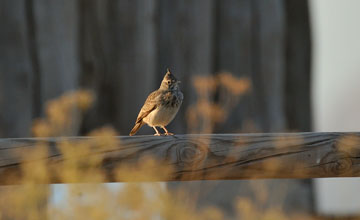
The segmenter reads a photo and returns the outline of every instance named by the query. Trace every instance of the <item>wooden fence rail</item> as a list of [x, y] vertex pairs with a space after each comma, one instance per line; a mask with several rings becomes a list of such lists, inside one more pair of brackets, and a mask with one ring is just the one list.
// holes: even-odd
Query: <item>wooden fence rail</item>
[[[132, 163], [141, 161], [144, 156], [152, 156], [164, 166], [173, 166], [171, 174], [164, 179], [157, 179], [163, 181], [214, 180], [226, 180], [264, 178], [308, 178], [331, 177], [360, 177], [360, 133], [332, 133], [279, 133], [257, 134], [224, 134], [202, 135], [178, 135], [166, 137], [144, 136], [136, 136], [132, 137], [124, 136], [116, 137], [120, 144], [110, 148], [91, 148], [88, 156], [101, 158], [100, 168], [107, 174], [107, 182], [116, 181], [113, 177], [114, 168], [125, 163]], [[35, 138], [5, 139], [0, 139], [0, 184], [19, 184], [19, 179], [23, 174], [21, 170], [21, 158], [18, 152], [23, 152], [34, 147], [38, 142], [47, 143], [48, 157], [36, 158], [44, 161], [48, 165], [64, 163], [68, 158], [64, 157], [59, 148], [59, 144], [66, 140], [74, 143], [84, 140], [90, 140], [94, 137], [72, 137], [70, 138], [47, 138], [39, 139]], [[55, 176], [51, 176], [50, 183], [64, 182]], [[149, 181], [145, 175], [140, 181]], [[78, 148], [83, 147], [79, 144]]]

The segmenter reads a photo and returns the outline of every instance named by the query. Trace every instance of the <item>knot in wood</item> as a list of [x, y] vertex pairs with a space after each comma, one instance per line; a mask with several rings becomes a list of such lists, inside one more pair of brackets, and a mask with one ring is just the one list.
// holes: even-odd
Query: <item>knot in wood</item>
[[179, 161], [185, 165], [193, 165], [198, 164], [198, 163], [203, 161], [206, 157], [206, 149], [201, 143], [193, 142], [188, 142], [186, 143], [182, 142], [177, 144], [177, 156]]
[[321, 163], [323, 167], [325, 172], [330, 176], [336, 175], [337, 176], [341, 176], [351, 171], [352, 165], [353, 163], [351, 159], [347, 153], [339, 151], [340, 152], [331, 152], [321, 159]]

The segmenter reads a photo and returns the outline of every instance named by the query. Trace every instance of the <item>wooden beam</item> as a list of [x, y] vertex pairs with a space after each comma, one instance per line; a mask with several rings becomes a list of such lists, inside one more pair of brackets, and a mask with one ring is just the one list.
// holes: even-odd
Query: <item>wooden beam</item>
[[[308, 178], [331, 177], [360, 177], [360, 133], [275, 133], [259, 134], [225, 134], [203, 135], [178, 135], [166, 137], [148, 136], [121, 136], [116, 138], [122, 144], [111, 148], [91, 148], [87, 157], [100, 157], [102, 161], [100, 166], [108, 177], [107, 182], [115, 181], [113, 176], [114, 168], [122, 164], [139, 162], [146, 156], [152, 155], [163, 166], [172, 166], [173, 170], [167, 178], [158, 181], [220, 180], [248, 179], [261, 178]], [[50, 165], [63, 163], [68, 159], [60, 153], [59, 146], [66, 140], [74, 143], [84, 140], [89, 140], [93, 138], [77, 137], [70, 138], [53, 138], [37, 139], [33, 138], [15, 139], [0, 139], [0, 184], [16, 184], [21, 175], [20, 158], [16, 152], [23, 152], [34, 147], [37, 142], [48, 143], [49, 156], [36, 158]], [[50, 178], [51, 183], [63, 182], [54, 176]], [[151, 181], [155, 180], [144, 177], [141, 181]]]

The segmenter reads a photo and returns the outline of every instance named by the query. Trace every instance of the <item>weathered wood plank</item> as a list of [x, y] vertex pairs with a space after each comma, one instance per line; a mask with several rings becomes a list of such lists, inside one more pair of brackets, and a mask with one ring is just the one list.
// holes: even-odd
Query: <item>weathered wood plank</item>
[[101, 97], [99, 100], [98, 98], [90, 110], [86, 113], [85, 118], [82, 123], [81, 134], [87, 133], [92, 130], [105, 124], [110, 124], [114, 119], [114, 106], [109, 103], [114, 103], [114, 85], [112, 85], [112, 77], [111, 73], [114, 67], [108, 63], [112, 55], [110, 36], [112, 35], [110, 26], [113, 22], [110, 22], [108, 9], [110, 5], [109, 1], [105, 0], [101, 1], [93, 0], [79, 0], [79, 25], [81, 29], [79, 35], [80, 41], [79, 45], [80, 47], [79, 51], [81, 63], [80, 84], [81, 87], [93, 90], [97, 97]]
[[285, 33], [285, 19], [284, 0], [278, 0], [270, 1], [262, 0], [252, 1], [254, 13], [253, 34], [253, 56], [255, 57], [253, 65], [254, 70], [253, 75], [253, 90], [258, 104], [256, 109], [259, 111], [260, 126], [263, 132], [280, 132], [285, 130], [286, 122], [284, 105], [285, 101], [285, 61], [285, 49], [284, 45]]
[[130, 132], [139, 111], [149, 93], [156, 89], [160, 82], [156, 82], [156, 66], [157, 56], [156, 25], [157, 1], [153, 0], [117, 1], [110, 2], [114, 9], [110, 9], [109, 16], [112, 31], [113, 55], [109, 62], [114, 68], [110, 69], [115, 93], [114, 98], [114, 116], [115, 126], [120, 133], [126, 135]]
[[[35, 103], [39, 112], [35, 112], [34, 116], [38, 117], [42, 116], [45, 109], [46, 102], [59, 96], [68, 91], [72, 91], [78, 89], [79, 68], [78, 49], [78, 36], [79, 30], [77, 8], [78, 0], [70, 1], [59, 0], [61, 1], [52, 2], [45, 0], [32, 0], [32, 6], [34, 21], [34, 30], [37, 30], [34, 34], [38, 63], [38, 71], [36, 74], [37, 77], [34, 85], [35, 93], [38, 103]], [[79, 134], [80, 119], [78, 114], [75, 111], [71, 116], [72, 125], [65, 131], [61, 134], [69, 136]]]
[[179, 112], [168, 128], [175, 133], [193, 132], [187, 123], [186, 116], [186, 111], [190, 105], [194, 104], [200, 98], [195, 96], [196, 92], [193, 87], [192, 80], [194, 76], [210, 76], [214, 71], [214, 36], [216, 28], [215, 25], [215, 1], [211, 0], [187, 1], [175, 1], [159, 0], [159, 30], [158, 39], [159, 43], [158, 72], [158, 84], [164, 73], [164, 69], [168, 67], [172, 69], [175, 76], [181, 80], [181, 89], [184, 94], [184, 101]]
[[[140, 136], [131, 137], [123, 136], [117, 138], [122, 144], [108, 151], [97, 148], [91, 150], [91, 157], [102, 157], [102, 168], [109, 178], [109, 182], [114, 181], [113, 176], [114, 168], [121, 164], [137, 162], [146, 156], [152, 155], [164, 166], [173, 166], [173, 171], [168, 178], [158, 180], [169, 181], [178, 180], [182, 181], [197, 180], [223, 180], [269, 178], [308, 178], [331, 177], [360, 177], [360, 133], [296, 133], [270, 134], [228, 134], [206, 135], [178, 135], [170, 137]], [[62, 157], [57, 145], [65, 139], [49, 138], [51, 139], [0, 139], [0, 184], [16, 184], [16, 179], [9, 180], [9, 176], [15, 177], [20, 176], [20, 159], [15, 152], [22, 151], [33, 147], [36, 142], [40, 140], [49, 142], [49, 157], [40, 160], [46, 160], [48, 165], [63, 163], [66, 159]], [[62, 182], [55, 176], [51, 176], [51, 183]], [[67, 139], [73, 142], [85, 139], [80, 137], [76, 137]], [[140, 181], [150, 181], [145, 178]]]
[[[83, 41], [81, 44], [81, 59], [82, 65], [81, 84], [87, 88], [94, 90], [98, 98], [93, 108], [92, 108], [84, 121], [83, 128], [84, 133], [105, 124], [111, 124], [122, 134], [128, 135], [134, 123], [136, 117], [148, 94], [154, 90], [159, 86], [160, 81], [156, 81], [156, 76], [155, 72], [157, 60], [156, 21], [158, 0], [140, 0], [128, 1], [114, 0], [94, 1], [80, 0], [80, 19], [82, 31], [80, 37]], [[141, 128], [140, 135], [143, 130]]]
[[78, 1], [65, 1], [63, 0], [52, 2], [45, 0], [33, 0], [33, 5], [36, 35], [36, 43], [39, 59], [41, 104], [43, 104], [50, 99], [57, 97], [66, 91], [70, 90], [74, 90], [78, 88], [79, 69], [78, 48], [78, 35], [79, 31], [77, 9]]
[[[221, 72], [229, 72], [237, 77], [245, 77], [251, 81], [255, 81], [252, 76], [254, 71], [252, 64], [257, 58], [253, 56], [252, 46], [253, 40], [253, 31], [254, 27], [253, 23], [252, 0], [245, 0], [241, 1], [235, 0], [225, 0], [221, 1], [217, 1], [218, 7], [218, 26], [219, 30], [216, 33], [216, 51], [218, 54], [216, 61], [216, 71]], [[250, 122], [253, 130], [262, 131], [261, 126], [258, 122], [262, 116], [259, 113], [258, 99], [255, 96], [253, 89], [249, 94], [241, 94], [239, 101], [229, 113], [227, 119], [223, 123], [216, 126], [215, 133], [222, 132], [226, 133], [235, 131], [250, 132], [247, 124]]]
[[311, 117], [311, 99], [307, 97], [311, 96], [311, 36], [309, 9], [309, 1], [288, 0], [284, 2], [286, 9], [286, 77], [285, 89], [286, 103], [287, 127], [292, 130], [310, 131], [312, 126]]
[[28, 36], [30, 32], [28, 28], [30, 23], [28, 14], [26, 8], [27, 4], [26, 1], [15, 1], [7, 0], [0, 2], [0, 26], [2, 30], [0, 32], [0, 116], [0, 137], [15, 137], [28, 136], [32, 121], [33, 107], [33, 96], [32, 91], [33, 75], [34, 75], [31, 56], [31, 48]]

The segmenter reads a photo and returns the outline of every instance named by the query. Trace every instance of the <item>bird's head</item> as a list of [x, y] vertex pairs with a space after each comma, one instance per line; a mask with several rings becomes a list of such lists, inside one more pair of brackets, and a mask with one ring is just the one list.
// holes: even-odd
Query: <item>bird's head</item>
[[164, 77], [161, 84], [160, 88], [163, 89], [178, 89], [178, 84], [181, 83], [180, 81], [176, 79], [174, 75], [171, 73], [169, 69], [167, 69], [167, 72]]

